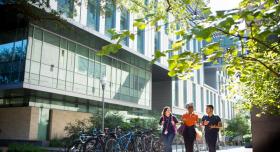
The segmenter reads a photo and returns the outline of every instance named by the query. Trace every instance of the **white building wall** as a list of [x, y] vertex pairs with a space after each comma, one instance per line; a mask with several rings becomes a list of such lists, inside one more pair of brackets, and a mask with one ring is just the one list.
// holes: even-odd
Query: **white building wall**
[[[195, 81], [187, 80], [187, 103], [193, 102], [192, 89], [192, 85], [194, 81], [196, 85], [196, 111], [201, 115], [205, 113], [205, 108], [207, 104], [206, 100], [207, 98], [206, 89], [216, 94], [216, 104], [217, 112], [222, 118], [224, 114], [226, 119], [231, 118], [232, 113], [232, 106], [227, 104], [227, 100], [223, 105], [222, 101], [226, 99], [222, 95], [218, 101], [218, 97], [220, 89], [217, 90], [210, 88], [204, 84], [204, 71], [202, 67], [199, 71], [200, 75], [199, 80], [197, 77], [198, 72], [194, 70], [194, 75], [193, 80]], [[151, 27], [150, 28], [149, 24], [145, 30], [145, 40], [144, 44], [145, 52], [145, 56], [152, 58], [154, 54], [154, 50], [155, 28]], [[87, 0], [82, 0], [81, 5], [75, 5], [75, 9], [77, 10], [77, 15], [72, 19], [76, 22], [86, 26], [87, 22]], [[160, 46], [161, 50], [165, 50], [169, 49], [169, 40], [176, 41], [175, 36], [173, 35], [169, 35], [165, 34], [165, 29], [163, 21], [159, 21], [157, 25], [161, 26], [160, 33], [161, 38], [160, 39]], [[178, 104], [179, 104], [178, 108], [184, 109], [185, 104], [184, 97], [184, 81], [180, 80], [178, 84], [179, 87], [178, 92], [179, 96], [178, 97]], [[105, 34], [105, 14], [100, 11], [101, 16], [99, 20], [99, 31], [101, 34]], [[133, 21], [137, 18], [132, 14], [130, 14], [129, 20], [129, 25], [130, 31], [136, 34], [137, 32], [137, 28], [133, 27]], [[129, 48], [130, 48], [137, 52], [137, 34], [134, 40], [129, 39]], [[202, 42], [196, 41], [196, 48], [194, 48], [193, 39], [188, 42], [190, 46], [190, 51], [194, 52], [198, 52], [198, 42], [202, 47]], [[120, 18], [121, 14], [117, 6], [116, 19], [116, 30], [118, 31], [120, 28]], [[168, 60], [168, 53], [167, 56], [160, 59], [160, 63], [168, 67], [167, 58]], [[51, 8], [56, 9], [57, 7], [57, 0], [50, 0]], [[203, 87], [203, 102], [204, 107], [202, 109], [201, 96], [201, 87]], [[226, 78], [223, 73], [219, 72], [218, 76], [222, 78]], [[170, 17], [169, 21], [173, 21], [172, 17]], [[187, 47], [184, 47], [183, 51]], [[226, 88], [222, 86], [218, 87]], [[209, 96], [209, 101], [211, 98]], [[214, 97], [211, 99], [214, 100]]]

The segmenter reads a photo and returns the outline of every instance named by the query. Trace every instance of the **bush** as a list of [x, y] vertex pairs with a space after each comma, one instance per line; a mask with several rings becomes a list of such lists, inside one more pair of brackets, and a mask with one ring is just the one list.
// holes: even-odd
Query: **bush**
[[243, 136], [243, 139], [245, 143], [250, 143], [252, 140], [252, 135], [251, 134], [247, 134]]
[[47, 152], [47, 151], [37, 146], [36, 146], [29, 144], [10, 144], [8, 147], [8, 152]]
[[[158, 120], [154, 117], [151, 116], [149, 119], [145, 119], [135, 118], [127, 119], [122, 115], [118, 113], [107, 113], [104, 121], [105, 121], [104, 127], [107, 128], [112, 129], [118, 127], [120, 127], [123, 131], [127, 131], [133, 129], [131, 128], [136, 127], [139, 129], [151, 129], [158, 130]], [[86, 133], [91, 133], [93, 128], [101, 128], [102, 119], [98, 116], [94, 116], [89, 119], [79, 120], [73, 123], [71, 123], [67, 124], [67, 125], [64, 130], [65, 130], [68, 137], [66, 138], [70, 139], [74, 139], [78, 138], [79, 134], [80, 131], [84, 131]], [[59, 144], [59, 141], [53, 140], [53, 145]]]
[[68, 142], [67, 138], [59, 139], [55, 138], [57, 139], [54, 139], [50, 140], [49, 145], [49, 147], [65, 147], [66, 146]]

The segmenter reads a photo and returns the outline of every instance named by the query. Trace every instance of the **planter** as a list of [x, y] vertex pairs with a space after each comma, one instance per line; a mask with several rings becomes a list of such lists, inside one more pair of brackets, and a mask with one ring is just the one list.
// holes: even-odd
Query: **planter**
[[256, 115], [258, 111], [257, 109], [253, 109], [253, 110], [251, 113], [252, 133], [252, 140], [253, 152], [266, 152], [275, 151], [275, 149], [279, 149], [280, 133], [280, 116], [273, 116], [263, 115], [260, 117], [256, 117]]

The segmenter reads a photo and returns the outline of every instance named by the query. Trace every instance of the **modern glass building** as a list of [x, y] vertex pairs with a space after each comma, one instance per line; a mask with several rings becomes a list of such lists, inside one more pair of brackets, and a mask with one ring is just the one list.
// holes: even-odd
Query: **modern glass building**
[[[102, 93], [100, 78], [104, 76], [108, 79], [105, 89], [105, 111], [119, 111], [124, 112], [128, 115], [141, 116], [149, 115], [149, 113], [161, 110], [163, 106], [168, 105], [172, 107], [174, 113], [179, 115], [183, 113], [185, 104], [191, 102], [195, 104], [196, 111], [202, 116], [206, 104], [213, 104], [217, 113], [224, 119], [229, 119], [233, 116], [232, 103], [225, 100], [220, 90], [207, 84], [205, 80], [211, 79], [216, 82], [223, 83], [227, 80], [220, 70], [216, 68], [219, 77], [208, 77], [203, 68], [194, 72], [194, 77], [187, 81], [172, 79], [167, 76], [168, 71], [166, 58], [162, 58], [157, 63], [150, 65], [155, 49], [160, 51], [169, 48], [172, 42], [176, 40], [176, 36], [170, 37], [163, 27], [160, 31], [150, 30], [138, 30], [133, 28], [133, 21], [136, 17], [124, 9], [120, 9], [112, 3], [106, 3], [105, 12], [100, 11], [100, 0], [81, 1], [80, 5], [72, 3], [67, 0], [50, 0], [50, 6], [54, 9], [64, 11], [60, 19], [33, 6], [29, 8], [33, 13], [44, 18], [39, 20], [26, 16], [17, 11], [5, 12], [5, 6], [0, 9], [1, 22], [0, 29], [0, 139], [47, 140], [63, 137], [65, 125], [78, 119], [84, 119], [94, 115], [101, 115]], [[97, 52], [103, 46], [112, 42], [109, 34], [105, 31], [111, 28], [116, 28], [116, 30], [133, 30], [137, 33], [134, 41], [127, 39], [123, 42], [123, 49], [117, 53], [107, 56], [97, 56]], [[203, 43], [194, 39], [185, 45], [187, 51], [199, 52]]]

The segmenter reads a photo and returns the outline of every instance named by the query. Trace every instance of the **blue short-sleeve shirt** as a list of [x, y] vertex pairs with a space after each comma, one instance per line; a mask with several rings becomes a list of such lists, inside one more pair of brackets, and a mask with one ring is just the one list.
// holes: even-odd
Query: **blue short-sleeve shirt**
[[219, 130], [219, 128], [210, 128], [211, 125], [218, 125], [219, 122], [221, 122], [221, 120], [219, 116], [213, 115], [210, 117], [208, 115], [204, 115], [202, 118], [202, 122], [206, 120], [207, 121], [209, 121], [209, 124], [205, 126], [205, 133], [208, 134], [208, 133], [210, 134], [215, 133], [213, 134], [217, 134]]

